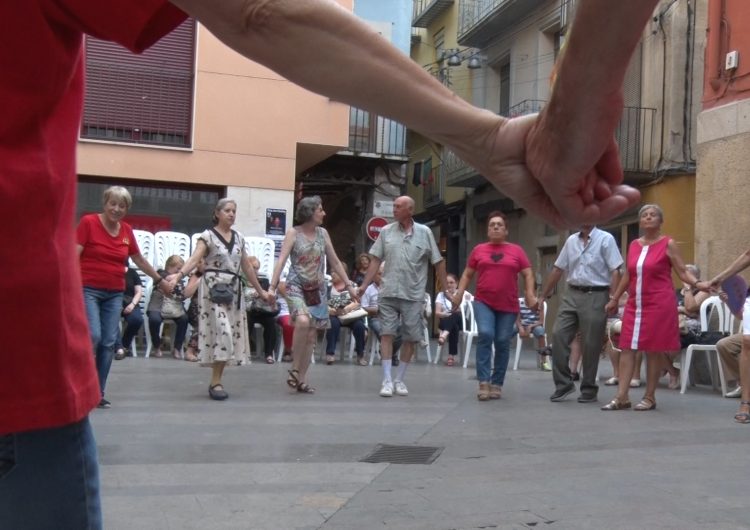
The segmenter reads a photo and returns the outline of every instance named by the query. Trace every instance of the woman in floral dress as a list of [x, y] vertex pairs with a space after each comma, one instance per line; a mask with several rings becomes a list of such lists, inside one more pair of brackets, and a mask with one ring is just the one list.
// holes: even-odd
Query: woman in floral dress
[[[261, 296], [266, 299], [269, 294], [262, 289], [246, 254], [243, 235], [232, 229], [236, 215], [236, 204], [232, 199], [219, 199], [214, 212], [214, 227], [203, 232], [200, 236], [193, 254], [176, 275], [178, 280], [187, 275], [202, 261], [204, 266], [202, 278], [198, 290], [199, 309], [198, 326], [198, 345], [201, 363], [212, 366], [212, 376], [209, 388], [209, 396], [215, 400], [226, 400], [228, 396], [221, 382], [224, 369], [228, 362], [239, 364], [246, 362], [250, 351], [247, 330], [246, 312], [239, 275], [241, 271]], [[213, 287], [219, 283], [228, 283], [234, 290], [233, 300], [228, 303], [218, 303], [212, 300], [211, 293]]]
[[294, 327], [292, 354], [293, 360], [287, 383], [291, 387], [302, 393], [314, 393], [314, 389], [307, 382], [307, 373], [317, 338], [317, 330], [329, 328], [329, 321], [326, 291], [325, 268], [325, 257], [329, 262], [332, 270], [338, 273], [344, 280], [353, 299], [356, 298], [356, 292], [334, 250], [328, 232], [321, 227], [325, 216], [320, 196], [305, 197], [298, 203], [296, 217], [299, 224], [289, 229], [286, 233], [275, 269], [270, 284], [269, 294], [274, 295], [286, 260], [290, 258], [290, 267], [286, 282], [286, 298]]

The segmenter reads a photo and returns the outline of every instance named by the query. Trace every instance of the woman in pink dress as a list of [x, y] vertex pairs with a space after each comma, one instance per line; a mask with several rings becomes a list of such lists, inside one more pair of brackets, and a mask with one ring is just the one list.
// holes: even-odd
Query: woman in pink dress
[[647, 366], [647, 378], [644, 398], [633, 408], [639, 412], [656, 409], [655, 392], [660, 375], [670, 362], [666, 353], [680, 350], [677, 304], [671, 273], [673, 269], [683, 282], [693, 287], [699, 281], [686, 268], [676, 243], [669, 237], [661, 234], [663, 211], [657, 204], [647, 204], [639, 210], [639, 225], [642, 236], [630, 244], [626, 260], [627, 268], [616, 290], [605, 308], [610, 314], [617, 310], [617, 301], [627, 288], [628, 298], [624, 311], [619, 345], [622, 350], [620, 355], [618, 393], [602, 410], [618, 410], [632, 407], [628, 396], [630, 381], [633, 373], [635, 352], [640, 351], [646, 354]]

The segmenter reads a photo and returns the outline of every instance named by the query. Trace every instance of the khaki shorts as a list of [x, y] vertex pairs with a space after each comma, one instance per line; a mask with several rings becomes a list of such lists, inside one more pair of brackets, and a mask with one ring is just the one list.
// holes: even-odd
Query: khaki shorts
[[396, 335], [400, 332], [404, 342], [419, 342], [424, 336], [422, 321], [423, 301], [411, 301], [398, 298], [387, 297], [379, 299], [379, 316], [381, 323], [381, 335]]

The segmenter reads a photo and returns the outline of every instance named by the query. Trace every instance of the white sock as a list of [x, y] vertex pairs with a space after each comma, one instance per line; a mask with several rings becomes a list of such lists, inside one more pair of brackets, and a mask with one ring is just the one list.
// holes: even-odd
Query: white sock
[[392, 382], [392, 377], [391, 373], [392, 369], [392, 360], [388, 359], [389, 360], [382, 359], [381, 362], [383, 370], [384, 381]]
[[403, 382], [405, 372], [409, 364], [409, 363], [402, 360], [401, 360], [398, 367], [397, 366], [397, 371], [396, 380], [399, 381]]

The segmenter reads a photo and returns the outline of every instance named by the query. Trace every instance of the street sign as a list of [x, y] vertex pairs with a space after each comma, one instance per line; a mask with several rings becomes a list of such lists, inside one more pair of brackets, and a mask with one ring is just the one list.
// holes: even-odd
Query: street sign
[[393, 218], [393, 201], [375, 200], [373, 207], [373, 216], [380, 217]]
[[368, 237], [374, 242], [378, 237], [382, 228], [386, 226], [389, 222], [388, 220], [382, 217], [373, 217], [366, 223], [366, 232]]

